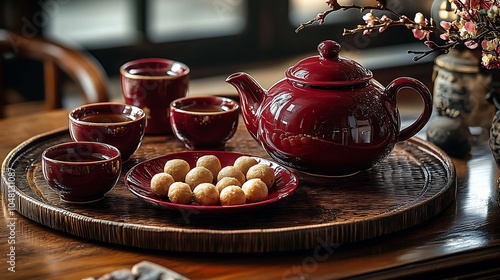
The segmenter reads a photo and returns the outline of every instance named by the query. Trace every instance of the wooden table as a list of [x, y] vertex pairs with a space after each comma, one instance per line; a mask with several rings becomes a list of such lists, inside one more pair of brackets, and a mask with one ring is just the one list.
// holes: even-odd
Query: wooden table
[[[6, 199], [2, 199], [0, 226], [0, 268], [2, 279], [79, 279], [92, 276], [97, 277], [118, 269], [129, 268], [140, 261], [148, 260], [170, 268], [192, 279], [327, 279], [353, 277], [359, 279], [419, 278], [426, 279], [460, 276], [471, 276], [476, 279], [481, 276], [492, 277], [500, 274], [500, 209], [496, 181], [499, 174], [485, 141], [476, 144], [469, 160], [453, 159], [457, 172], [458, 190], [456, 202], [432, 219], [415, 227], [381, 237], [351, 244], [343, 244], [335, 248], [287, 253], [225, 255], [163, 252], [124, 247], [87, 240], [53, 230], [25, 218], [16, 212], [11, 215]], [[67, 126], [67, 112], [61, 110], [4, 120], [0, 121], [0, 159], [4, 159], [10, 150], [28, 138], [49, 130]]]

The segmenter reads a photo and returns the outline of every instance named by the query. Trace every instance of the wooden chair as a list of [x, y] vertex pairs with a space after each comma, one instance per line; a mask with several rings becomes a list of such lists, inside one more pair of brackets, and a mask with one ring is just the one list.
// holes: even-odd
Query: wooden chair
[[[100, 64], [89, 54], [40, 37], [27, 38], [15, 33], [4, 30], [0, 30], [0, 118], [5, 117], [5, 94], [6, 94], [3, 71], [9, 71], [5, 67], [5, 58], [9, 56], [21, 57], [27, 59], [41, 62], [43, 66], [44, 98], [44, 106], [46, 110], [61, 108], [62, 106], [63, 93], [61, 91], [61, 69], [76, 84], [83, 94], [83, 98], [86, 103], [101, 102], [109, 101], [107, 86], [107, 77]], [[30, 83], [30, 77], [26, 77], [26, 82]]]

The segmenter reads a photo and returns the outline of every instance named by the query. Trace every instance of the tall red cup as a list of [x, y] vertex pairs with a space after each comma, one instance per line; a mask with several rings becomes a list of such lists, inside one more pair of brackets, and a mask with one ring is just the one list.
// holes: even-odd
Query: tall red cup
[[126, 104], [132, 105], [143, 109], [147, 117], [145, 133], [150, 134], [172, 134], [169, 116], [170, 104], [173, 100], [187, 96], [189, 80], [189, 67], [180, 62], [170, 60], [161, 58], [145, 58], [128, 62], [120, 67], [121, 84], [122, 94]]

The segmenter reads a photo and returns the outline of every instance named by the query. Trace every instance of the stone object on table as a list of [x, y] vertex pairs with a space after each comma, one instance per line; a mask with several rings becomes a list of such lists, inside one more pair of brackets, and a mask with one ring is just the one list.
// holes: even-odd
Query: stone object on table
[[465, 158], [470, 154], [473, 138], [468, 126], [463, 121], [461, 118], [451, 118], [442, 116], [437, 118], [429, 124], [426, 134], [427, 140], [440, 148], [447, 154], [452, 157], [459, 158]]
[[83, 280], [150, 280], [190, 280], [183, 276], [172, 270], [152, 262], [148, 261], [143, 261], [133, 266], [130, 270], [128, 269], [122, 269], [111, 272], [97, 278], [93, 277], [86, 278]]

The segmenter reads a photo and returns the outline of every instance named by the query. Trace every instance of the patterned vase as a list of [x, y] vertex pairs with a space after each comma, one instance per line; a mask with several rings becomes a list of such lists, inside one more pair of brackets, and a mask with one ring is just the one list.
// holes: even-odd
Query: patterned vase
[[491, 70], [492, 78], [491, 89], [489, 93], [487, 98], [491, 103], [495, 105], [497, 111], [492, 120], [492, 123], [490, 131], [489, 145], [496, 163], [497, 167], [500, 168], [500, 70]]
[[433, 92], [433, 103], [439, 116], [436, 120], [430, 123], [427, 132], [427, 140], [439, 147], [452, 157], [464, 158], [468, 156], [473, 143], [473, 135], [478, 136], [480, 140], [486, 140], [490, 131], [492, 118], [495, 113], [495, 106], [486, 99], [491, 83], [491, 75], [481, 73], [478, 55], [468, 50], [453, 49], [450, 53], [438, 56], [435, 61], [433, 76], [434, 87]]

